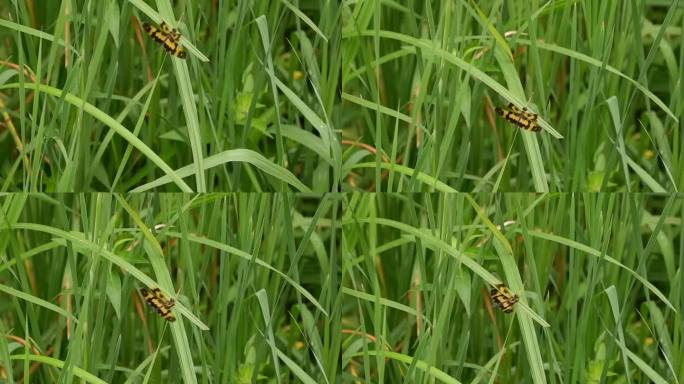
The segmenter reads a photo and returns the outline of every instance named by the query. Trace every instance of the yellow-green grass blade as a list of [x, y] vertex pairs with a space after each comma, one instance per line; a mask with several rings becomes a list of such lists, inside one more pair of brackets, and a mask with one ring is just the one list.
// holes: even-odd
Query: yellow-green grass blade
[[[257, 152], [246, 149], [236, 149], [222, 152], [218, 154], [207, 157], [204, 162], [205, 170], [232, 162], [242, 162], [250, 164], [256, 167], [262, 171], [281, 180], [291, 185], [301, 192], [311, 192], [310, 188], [305, 185], [300, 181], [288, 170], [270, 161]], [[144, 192], [171, 182], [170, 177], [164, 176], [153, 181], [135, 188], [131, 192]], [[189, 165], [176, 170], [175, 173], [182, 178], [193, 175], [195, 169], [193, 165]]]
[[[155, 152], [117, 121], [98, 108], [75, 95], [51, 86], [42, 84], [34, 84], [36, 90], [56, 97], [61, 97], [67, 102], [79, 108], [101, 122], [114, 131], [127, 141], [160, 168], [169, 178], [169, 182], [173, 182], [184, 192], [192, 192], [192, 189], [183, 181], [181, 177], [172, 170], [170, 166], [163, 161]], [[20, 83], [12, 83], [0, 86], [0, 89], [11, 89], [20, 87]]]

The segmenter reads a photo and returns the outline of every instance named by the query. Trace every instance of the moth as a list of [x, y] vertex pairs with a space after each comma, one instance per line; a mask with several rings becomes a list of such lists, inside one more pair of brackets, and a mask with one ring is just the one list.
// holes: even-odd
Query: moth
[[160, 44], [171, 54], [181, 59], [186, 58], [186, 53], [180, 42], [181, 35], [179, 30], [170, 28], [163, 20], [159, 29], [145, 22], [143, 24], [143, 28], [150, 37]]
[[149, 288], [141, 288], [140, 291], [141, 294], [145, 300], [161, 317], [170, 322], [174, 322], [176, 319], [171, 310], [175, 303], [174, 299], [168, 298], [161, 292], [159, 288], [147, 289]]
[[523, 129], [532, 132], [538, 132], [542, 129], [537, 123], [538, 115], [527, 110], [527, 108], [520, 109], [512, 103], [509, 103], [507, 107], [503, 108], [499, 107], [495, 108], [496, 113], [505, 119]]
[[514, 294], [503, 284], [497, 284], [490, 292], [490, 297], [496, 304], [504, 313], [508, 313], [512, 312], [514, 304], [518, 302], [519, 298], [518, 295]]

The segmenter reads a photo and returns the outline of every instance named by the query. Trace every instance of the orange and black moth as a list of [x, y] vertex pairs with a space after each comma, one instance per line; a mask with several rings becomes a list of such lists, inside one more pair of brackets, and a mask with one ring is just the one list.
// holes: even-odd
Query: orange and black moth
[[143, 23], [143, 28], [150, 37], [160, 44], [171, 54], [181, 59], [186, 58], [186, 53], [180, 42], [181, 35], [177, 29], [171, 29], [163, 20], [159, 29], [147, 23]]
[[508, 313], [512, 312], [514, 304], [518, 302], [519, 298], [518, 295], [514, 294], [503, 284], [497, 284], [490, 292], [490, 297], [495, 303], [504, 313]]
[[537, 119], [538, 115], [527, 111], [527, 108], [520, 109], [510, 102], [507, 107], [503, 108], [499, 107], [495, 108], [496, 113], [505, 119], [523, 129], [532, 132], [538, 132], [542, 129], [537, 123]]
[[170, 322], [174, 322], [176, 319], [172, 312], [171, 313], [171, 309], [175, 304], [175, 300], [168, 298], [161, 292], [159, 288], [147, 289], [149, 288], [141, 288], [140, 291], [141, 294], [145, 300], [161, 317]]

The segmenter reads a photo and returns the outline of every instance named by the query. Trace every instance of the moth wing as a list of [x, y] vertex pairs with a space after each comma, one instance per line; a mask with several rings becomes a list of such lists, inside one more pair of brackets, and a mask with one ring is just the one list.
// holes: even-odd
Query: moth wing
[[173, 299], [169, 299], [164, 303], [164, 307], [169, 309], [173, 307], [175, 304], [175, 300]]
[[180, 40], [181, 36], [180, 32], [176, 28], [172, 29], [170, 33], [173, 39], [177, 41]]
[[512, 103], [509, 103], [508, 106], [509, 109], [515, 113], [522, 113], [522, 110], [516, 106]]
[[148, 23], [147, 22], [143, 22], [142, 26], [146, 33], [150, 34], [151, 35], [158, 29]]
[[150, 299], [154, 297], [154, 295], [148, 288], [144, 287], [140, 289], [140, 292], [144, 299], [144, 300], [149, 302]]
[[166, 24], [163, 20], [160, 25], [161, 31], [166, 34], [170, 34], [172, 31], [168, 24]]
[[504, 118], [508, 118], [507, 117], [510, 113], [511, 112], [506, 109], [505, 109], [497, 107], [496, 109], [495, 107], [495, 112], [500, 116]]

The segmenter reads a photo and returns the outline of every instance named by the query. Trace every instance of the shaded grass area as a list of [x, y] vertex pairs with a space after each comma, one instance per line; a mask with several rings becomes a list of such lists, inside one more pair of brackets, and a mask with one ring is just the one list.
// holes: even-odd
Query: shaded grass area
[[[70, 382], [77, 378], [89, 383], [174, 382], [229, 382], [316, 383], [333, 382], [338, 373], [341, 338], [337, 306], [336, 246], [340, 236], [336, 213], [341, 203], [335, 198], [278, 194], [136, 194], [128, 197], [106, 194], [67, 194], [61, 195], [13, 194], [0, 198], [0, 379], [27, 382]], [[147, 306], [138, 292], [142, 287], [159, 288], [168, 297], [176, 299], [172, 311], [177, 320], [168, 323]]]
[[[384, 383], [465, 383], [476, 382], [535, 383], [596, 383], [600, 382], [675, 383], [684, 375], [682, 332], [682, 267], [684, 260], [682, 215], [684, 202], [681, 195], [666, 196], [634, 194], [502, 194], [365, 194], [350, 199], [344, 215], [342, 265], [342, 292], [344, 296], [342, 369], [345, 382]], [[488, 290], [502, 282], [520, 297], [511, 314], [505, 314], [493, 305]]]
[[[170, 0], [86, 2], [28, 0], [0, 4], [0, 112], [3, 118], [0, 139], [0, 191], [144, 191], [154, 189], [164, 191], [337, 191], [341, 160], [335, 127], [338, 117], [340, 46], [339, 4], [335, 1], [225, 1], [177, 2], [174, 8]], [[180, 30], [187, 59], [176, 59], [143, 32], [141, 22], [158, 25], [163, 21]]]
[[[684, 110], [682, 27], [684, 12], [681, 1], [523, 1], [463, 1], [343, 2], [343, 89], [342, 100], [345, 116], [342, 141], [345, 158], [344, 172], [349, 172], [350, 188], [383, 191], [632, 191], [661, 192], [681, 190], [684, 177], [681, 115]], [[537, 113], [542, 132], [534, 134], [520, 129], [495, 115], [494, 108], [511, 103]]]

